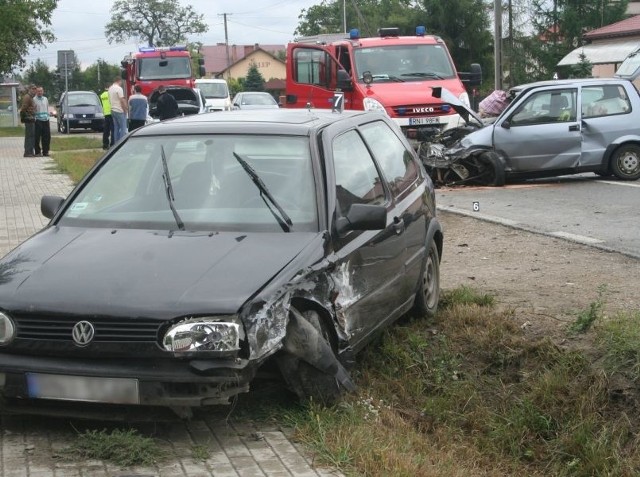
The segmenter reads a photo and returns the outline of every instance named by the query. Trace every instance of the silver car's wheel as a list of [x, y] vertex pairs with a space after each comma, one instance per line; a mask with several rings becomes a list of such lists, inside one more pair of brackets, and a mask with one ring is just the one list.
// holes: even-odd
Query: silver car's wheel
[[620, 147], [614, 152], [611, 161], [611, 170], [616, 177], [623, 180], [637, 180], [640, 176], [640, 146], [629, 144]]

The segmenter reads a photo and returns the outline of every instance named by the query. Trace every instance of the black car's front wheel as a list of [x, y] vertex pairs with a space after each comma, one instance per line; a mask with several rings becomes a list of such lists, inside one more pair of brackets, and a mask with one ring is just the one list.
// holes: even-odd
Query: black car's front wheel
[[640, 146], [633, 144], [628, 144], [620, 147], [614, 151], [611, 160], [611, 170], [616, 177], [623, 180], [636, 180], [640, 178]]
[[287, 335], [284, 341], [284, 353], [277, 360], [281, 373], [289, 387], [302, 400], [311, 400], [328, 405], [335, 403], [345, 390], [350, 391], [356, 389], [348, 373], [337, 358], [335, 339], [320, 315], [315, 310], [308, 310], [301, 312], [291, 306], [289, 323], [287, 327]]
[[440, 259], [438, 249], [433, 239], [429, 244], [427, 256], [423, 265], [414, 304], [414, 310], [417, 314], [431, 316], [435, 314], [438, 306], [440, 295]]

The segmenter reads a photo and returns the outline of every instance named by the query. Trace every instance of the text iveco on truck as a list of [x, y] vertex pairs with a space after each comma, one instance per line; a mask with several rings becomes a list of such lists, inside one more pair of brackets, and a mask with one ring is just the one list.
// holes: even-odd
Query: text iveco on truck
[[462, 79], [470, 86], [477, 86], [481, 81], [481, 69], [479, 64], [471, 64], [471, 73], [458, 73], [443, 40], [436, 35], [426, 35], [424, 27], [418, 26], [415, 36], [399, 36], [399, 28], [383, 28], [379, 30], [379, 37], [369, 38], [360, 38], [358, 30], [353, 29], [346, 40], [343, 35], [325, 35], [300, 39], [287, 47], [286, 107], [303, 107], [328, 108], [332, 106], [334, 93], [341, 90], [344, 94], [344, 108], [356, 110], [381, 110], [399, 124], [408, 137], [417, 137], [416, 131], [423, 127], [438, 127], [445, 129], [459, 125], [460, 119], [455, 110], [432, 95], [432, 88], [437, 87], [445, 88], [457, 96], [464, 104], [469, 105], [469, 97]]

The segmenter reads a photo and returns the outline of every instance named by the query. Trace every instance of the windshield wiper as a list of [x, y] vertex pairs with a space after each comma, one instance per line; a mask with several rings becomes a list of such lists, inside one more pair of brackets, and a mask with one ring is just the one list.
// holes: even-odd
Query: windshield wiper
[[[290, 218], [269, 191], [267, 187], [259, 176], [249, 163], [237, 153], [233, 152], [234, 156], [253, 181], [260, 191], [260, 194], [267, 206], [274, 216], [285, 232], [289, 232], [293, 224]], [[277, 215], [265, 200], [265, 195], [281, 215]]]
[[162, 175], [165, 187], [165, 190], [169, 205], [179, 230], [185, 230], [185, 226], [178, 213], [174, 205], [175, 198], [169, 173], [166, 157], [163, 146], [161, 146], [161, 160], [163, 168], [163, 175]]
[[400, 76], [427, 77], [440, 79], [444, 79], [444, 78], [436, 73], [432, 72], [415, 72], [411, 73], [405, 73]]

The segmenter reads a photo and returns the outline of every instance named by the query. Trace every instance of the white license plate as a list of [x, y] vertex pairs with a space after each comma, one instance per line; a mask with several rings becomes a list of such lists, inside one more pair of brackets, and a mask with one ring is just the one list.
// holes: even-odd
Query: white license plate
[[119, 404], [139, 404], [138, 380], [129, 378], [110, 378], [60, 375], [33, 373], [26, 373], [28, 393], [29, 397], [34, 398], [94, 402], [101, 402]]
[[90, 124], [91, 122], [91, 120], [79, 120], [78, 123], [81, 124]]
[[422, 118], [409, 118], [409, 125], [418, 125], [435, 124], [439, 124], [439, 119], [436, 117], [426, 117]]

